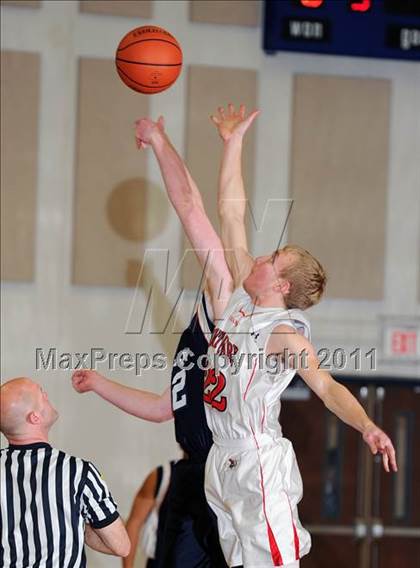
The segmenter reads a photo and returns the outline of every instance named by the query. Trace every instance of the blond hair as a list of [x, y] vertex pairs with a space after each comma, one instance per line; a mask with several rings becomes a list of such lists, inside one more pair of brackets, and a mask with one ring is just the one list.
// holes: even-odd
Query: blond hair
[[297, 245], [287, 245], [281, 249], [284, 253], [289, 253], [295, 257], [288, 267], [282, 270], [281, 276], [290, 282], [290, 291], [285, 297], [286, 304], [289, 309], [296, 308], [304, 310], [318, 303], [323, 295], [325, 289], [327, 278], [325, 271], [319, 261], [311, 255], [308, 251]]

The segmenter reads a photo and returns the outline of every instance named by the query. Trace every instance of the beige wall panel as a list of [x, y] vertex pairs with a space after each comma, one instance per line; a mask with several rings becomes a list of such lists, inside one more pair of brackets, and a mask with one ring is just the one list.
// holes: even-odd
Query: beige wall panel
[[261, 1], [247, 0], [190, 0], [190, 17], [191, 21], [215, 24], [225, 24], [249, 26], [257, 26], [259, 22], [261, 5]]
[[[231, 102], [236, 105], [243, 102], [249, 111], [257, 107], [257, 72], [253, 70], [203, 66], [190, 66], [188, 81], [187, 128], [187, 163], [193, 176], [201, 191], [206, 209], [213, 224], [219, 230], [216, 201], [218, 177], [222, 145], [216, 129], [208, 117], [217, 111], [217, 107]], [[255, 141], [255, 128], [248, 133], [243, 152], [243, 165], [244, 179], [248, 194], [251, 199], [254, 185]], [[187, 288], [195, 288], [200, 281], [200, 272], [198, 262], [193, 258], [187, 258], [182, 272], [183, 276], [183, 285]], [[185, 239], [185, 248], [191, 248], [190, 243]]]
[[82, 0], [80, 3], [80, 11], [83, 12], [112, 15], [120, 16], [146, 18], [151, 18], [153, 14], [152, 0]]
[[294, 203], [289, 229], [289, 242], [302, 244], [320, 259], [329, 274], [328, 297], [379, 300], [383, 298], [386, 202], [388, 168], [390, 81], [377, 79], [335, 77], [331, 76], [302, 75], [295, 76], [291, 163], [291, 193]]
[[3, 5], [13, 5], [25, 7], [38, 8], [40, 7], [41, 3], [39, 0], [2, 0], [1, 3]]
[[168, 209], [167, 200], [161, 188], [152, 187], [147, 181], [146, 153], [136, 150], [134, 138], [134, 122], [137, 118], [149, 115], [149, 98], [128, 89], [118, 78], [113, 60], [103, 59], [80, 59], [79, 64], [79, 88], [74, 236], [74, 259], [73, 282], [79, 284], [96, 285], [135, 286], [145, 241], [160, 231], [167, 219]]
[[417, 289], [418, 294], [417, 296], [419, 305], [420, 303], [420, 247], [419, 245], [418, 258], [418, 274]]
[[30, 281], [34, 279], [37, 175], [40, 58], [38, 54], [20, 52], [4, 51], [1, 54], [1, 273], [4, 280]]

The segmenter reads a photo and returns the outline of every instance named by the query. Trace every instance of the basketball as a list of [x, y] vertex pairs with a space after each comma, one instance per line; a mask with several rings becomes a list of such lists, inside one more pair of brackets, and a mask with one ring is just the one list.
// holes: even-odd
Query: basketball
[[164, 29], [156, 26], [143, 26], [132, 30], [123, 37], [118, 46], [115, 59], [118, 74], [125, 85], [138, 92], [145, 94], [152, 94], [162, 92], [174, 84], [180, 73], [182, 66], [182, 49], [174, 36]]

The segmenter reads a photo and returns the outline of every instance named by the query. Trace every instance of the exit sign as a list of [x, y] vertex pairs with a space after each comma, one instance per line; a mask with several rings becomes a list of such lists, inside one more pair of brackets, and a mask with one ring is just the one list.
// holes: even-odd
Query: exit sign
[[420, 362], [420, 318], [411, 318], [407, 319], [395, 318], [387, 318], [383, 320], [383, 354], [386, 359], [392, 359], [401, 361]]
[[410, 331], [403, 329], [396, 329], [391, 332], [391, 349], [392, 355], [397, 356], [415, 356], [418, 352], [417, 345], [419, 337], [417, 331]]

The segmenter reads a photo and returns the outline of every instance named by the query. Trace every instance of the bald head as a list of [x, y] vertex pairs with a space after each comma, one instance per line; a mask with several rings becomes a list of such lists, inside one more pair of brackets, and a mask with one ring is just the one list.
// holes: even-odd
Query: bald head
[[8, 381], [1, 386], [0, 393], [1, 414], [0, 415], [0, 429], [7, 438], [20, 439], [42, 432], [47, 432], [57, 417], [57, 413], [50, 404], [47, 396], [42, 389], [39, 384], [26, 377], [21, 377]]

